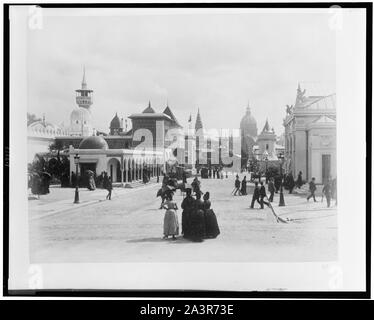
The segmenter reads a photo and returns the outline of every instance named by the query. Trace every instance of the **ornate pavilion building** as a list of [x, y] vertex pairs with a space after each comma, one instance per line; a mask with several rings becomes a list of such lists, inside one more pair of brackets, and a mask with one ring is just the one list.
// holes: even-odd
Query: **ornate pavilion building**
[[314, 92], [315, 88], [306, 86], [302, 89], [299, 83], [297, 90], [295, 105], [287, 106], [286, 112], [286, 116], [283, 123], [285, 128], [285, 144], [286, 170], [291, 171], [295, 177], [300, 170], [303, 174], [303, 179], [308, 180], [315, 176], [317, 183], [324, 183], [328, 177], [336, 177], [336, 97], [335, 93], [329, 94], [321, 94], [321, 89]]
[[[165, 165], [173, 154], [172, 143], [165, 134], [171, 128], [182, 129], [168, 104], [163, 112], [158, 113], [152, 107], [150, 102], [143, 112], [129, 115], [132, 124], [131, 129], [127, 131], [127, 119], [125, 129], [123, 119], [116, 113], [109, 126], [109, 134], [96, 132], [93, 128], [90, 108], [93, 103], [93, 90], [87, 88], [85, 70], [84, 70], [81, 88], [76, 91], [76, 102], [78, 106], [70, 114], [70, 125], [64, 130], [43, 121], [35, 122], [28, 126], [29, 135], [34, 135], [29, 138], [29, 149], [31, 140], [43, 140], [44, 145], [31, 149], [34, 155], [40, 152], [47, 152], [50, 144], [57, 141], [63, 148], [62, 154], [68, 155], [70, 162], [70, 173], [75, 172], [76, 168], [73, 157], [78, 154], [80, 158], [78, 170], [79, 175], [89, 169], [99, 175], [105, 170], [111, 176], [114, 183], [125, 183], [143, 180], [144, 169], [152, 177], [158, 175], [166, 169]], [[150, 145], [143, 145], [144, 137], [143, 132], [148, 132], [152, 134]], [[35, 137], [40, 134], [44, 137]]]

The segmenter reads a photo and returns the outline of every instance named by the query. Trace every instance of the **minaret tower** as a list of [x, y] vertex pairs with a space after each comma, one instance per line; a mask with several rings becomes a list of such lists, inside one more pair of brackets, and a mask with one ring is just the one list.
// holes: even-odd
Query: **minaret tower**
[[88, 110], [90, 110], [90, 106], [93, 104], [92, 97], [93, 90], [87, 89], [87, 85], [85, 75], [85, 66], [83, 69], [83, 76], [81, 88], [76, 90], [76, 103], [77, 103], [79, 107], [85, 108]]

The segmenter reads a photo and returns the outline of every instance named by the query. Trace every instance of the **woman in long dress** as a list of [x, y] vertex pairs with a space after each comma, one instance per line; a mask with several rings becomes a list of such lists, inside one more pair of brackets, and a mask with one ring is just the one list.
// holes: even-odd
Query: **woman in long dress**
[[185, 238], [189, 238], [191, 227], [190, 229], [190, 224], [191, 216], [193, 212], [195, 205], [195, 200], [192, 196], [192, 189], [190, 188], [186, 188], [186, 196], [183, 200], [181, 206], [183, 210], [182, 215], [182, 233]]
[[172, 192], [171, 192], [167, 194], [167, 198], [163, 205], [164, 209], [166, 209], [165, 215], [164, 218], [164, 225], [163, 227], [164, 239], [168, 239], [168, 236], [172, 236], [172, 239], [175, 240], [175, 236], [179, 234], [179, 228], [178, 219], [176, 211], [178, 209], [176, 204], [173, 200]]
[[209, 192], [206, 192], [203, 197], [204, 201], [204, 205], [205, 223], [205, 237], [208, 238], [216, 238], [220, 233], [220, 231], [215, 213], [214, 213], [213, 209], [209, 208], [211, 207], [210, 196]]
[[202, 240], [205, 236], [205, 224], [204, 207], [204, 203], [202, 199], [201, 198], [201, 194], [199, 191], [196, 195], [195, 205], [191, 215], [190, 224], [189, 239], [193, 240], [194, 241], [202, 241]]

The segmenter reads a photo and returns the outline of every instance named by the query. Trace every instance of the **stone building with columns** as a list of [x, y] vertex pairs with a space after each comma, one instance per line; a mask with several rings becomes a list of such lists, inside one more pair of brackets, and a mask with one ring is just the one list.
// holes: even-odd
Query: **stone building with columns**
[[78, 174], [81, 174], [88, 170], [95, 172], [97, 176], [106, 171], [114, 183], [129, 183], [143, 180], [145, 170], [150, 178], [154, 177], [161, 174], [164, 158], [164, 154], [158, 151], [148, 150], [127, 149], [123, 148], [115, 149], [110, 149], [106, 140], [101, 136], [89, 136], [82, 140], [76, 149], [71, 144], [69, 148], [70, 171], [75, 172], [76, 166], [74, 162], [74, 157], [77, 153], [80, 157], [79, 161]]
[[309, 180], [314, 176], [317, 183], [324, 183], [329, 177], [336, 178], [336, 97], [335, 93], [328, 94], [316, 89], [316, 86], [312, 87], [307, 84], [301, 85], [299, 84], [297, 90], [295, 105], [287, 106], [286, 113], [283, 124], [285, 128], [285, 169], [291, 172], [295, 177], [301, 170], [304, 180]]

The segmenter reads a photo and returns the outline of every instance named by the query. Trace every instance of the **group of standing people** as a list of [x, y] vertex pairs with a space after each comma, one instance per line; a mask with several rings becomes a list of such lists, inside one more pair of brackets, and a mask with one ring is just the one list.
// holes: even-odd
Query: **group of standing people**
[[[208, 191], [203, 195], [203, 199], [201, 199], [202, 193], [200, 190], [195, 193], [195, 199], [192, 195], [192, 188], [186, 188], [186, 196], [181, 203], [182, 213], [182, 228], [181, 232], [184, 238], [194, 241], [201, 241], [207, 238], [216, 238], [220, 233], [220, 231], [215, 213], [211, 208], [210, 195]], [[171, 236], [174, 240], [179, 233], [179, 226], [177, 212], [178, 208], [177, 204], [173, 201], [173, 191], [167, 192], [167, 198], [163, 205], [166, 210], [164, 218], [164, 225], [163, 230], [165, 239]]]

